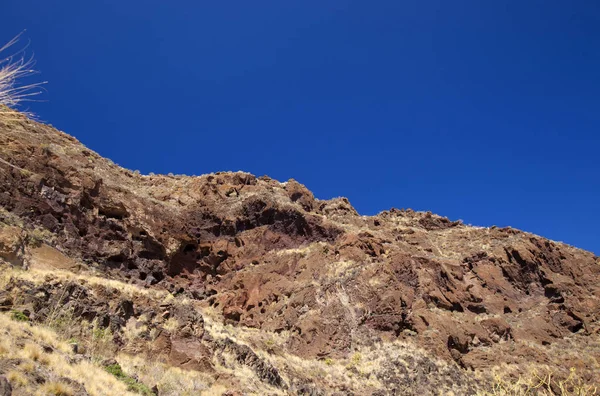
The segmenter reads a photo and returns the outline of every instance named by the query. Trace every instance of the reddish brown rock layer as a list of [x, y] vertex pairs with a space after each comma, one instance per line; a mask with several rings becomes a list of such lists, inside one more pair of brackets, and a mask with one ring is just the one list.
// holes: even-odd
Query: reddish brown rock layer
[[[0, 164], [0, 207], [24, 220], [27, 226], [48, 231], [48, 242], [70, 256], [124, 280], [185, 294], [222, 312], [225, 322], [277, 332], [289, 331], [288, 351], [304, 358], [345, 357], [355, 348], [382, 340], [409, 339], [440, 357], [457, 362], [465, 368], [486, 368], [503, 363], [542, 363], [564, 368], [576, 366], [590, 375], [597, 375], [600, 302], [600, 260], [594, 254], [510, 228], [476, 228], [427, 213], [392, 209], [372, 217], [359, 216], [345, 198], [322, 201], [293, 179], [285, 183], [244, 173], [220, 173], [196, 177], [174, 176], [143, 176], [112, 164], [70, 137], [51, 128], [24, 119], [0, 124], [0, 155], [5, 162]], [[0, 239], [0, 253], [11, 263], [19, 263], [18, 235]], [[174, 361], [190, 341], [168, 341]]]

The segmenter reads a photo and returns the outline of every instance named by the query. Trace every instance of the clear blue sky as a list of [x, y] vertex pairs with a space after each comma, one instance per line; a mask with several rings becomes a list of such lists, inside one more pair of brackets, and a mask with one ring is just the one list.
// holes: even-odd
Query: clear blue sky
[[25, 28], [43, 80], [48, 80], [46, 102], [29, 105], [42, 119], [73, 135], [93, 149], [121, 165], [144, 172], [199, 174], [222, 170], [243, 170], [284, 180], [294, 178], [308, 186], [321, 199], [345, 195], [362, 214], [373, 214], [392, 207], [426, 210], [477, 225], [509, 225], [600, 253], [600, 1], [473, 1], [155, 1], [12, 0], [2, 3], [0, 41], [6, 41]]

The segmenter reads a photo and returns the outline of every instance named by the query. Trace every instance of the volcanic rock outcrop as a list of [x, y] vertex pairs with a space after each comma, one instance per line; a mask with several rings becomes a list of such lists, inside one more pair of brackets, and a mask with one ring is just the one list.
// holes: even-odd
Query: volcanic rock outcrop
[[[431, 356], [457, 365], [463, 373], [483, 371], [504, 365], [519, 367], [545, 365], [560, 373], [575, 367], [590, 381], [600, 379], [600, 259], [592, 253], [511, 228], [473, 227], [429, 213], [392, 209], [371, 217], [360, 216], [345, 197], [319, 201], [305, 186], [293, 180], [282, 183], [265, 176], [225, 172], [195, 177], [142, 175], [120, 167], [83, 146], [75, 138], [24, 118], [0, 123], [0, 218], [20, 218], [21, 227], [5, 224], [0, 230], [0, 257], [9, 264], [26, 268], [44, 263], [43, 254], [25, 255], [25, 247], [35, 237], [37, 244], [64, 256], [69, 271], [94, 271], [108, 278], [184, 297], [216, 313], [224, 325], [286, 335], [283, 352], [308, 361], [349, 359], [357, 351], [387, 343], [402, 342], [421, 348]], [[241, 361], [250, 362], [268, 383], [287, 390], [291, 384], [247, 346], [226, 341], [196, 342], [203, 337], [202, 314], [171, 311], [191, 327], [176, 336], [157, 335], [154, 343], [170, 350], [173, 364], [197, 370], [212, 369], [186, 355], [188, 350], [234, 350]], [[121, 316], [122, 326], [133, 314], [125, 301], [117, 310], [103, 309], [106, 327], [112, 324], [110, 315]], [[305, 392], [327, 392], [309, 387]]]

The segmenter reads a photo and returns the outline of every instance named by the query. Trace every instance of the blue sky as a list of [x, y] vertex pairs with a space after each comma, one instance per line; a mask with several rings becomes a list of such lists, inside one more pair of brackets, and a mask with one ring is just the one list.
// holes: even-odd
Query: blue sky
[[509, 225], [600, 253], [600, 2], [594, 1], [267, 1], [64, 1], [18, 0], [2, 5], [0, 41], [7, 41], [25, 28], [43, 80], [49, 80], [43, 102], [29, 105], [41, 119], [73, 135], [94, 150], [125, 167], [145, 172], [199, 174], [222, 170], [242, 170], [283, 180], [294, 178], [308, 186], [319, 199], [345, 195], [362, 214], [373, 214], [392, 207], [426, 210], [477, 225]]

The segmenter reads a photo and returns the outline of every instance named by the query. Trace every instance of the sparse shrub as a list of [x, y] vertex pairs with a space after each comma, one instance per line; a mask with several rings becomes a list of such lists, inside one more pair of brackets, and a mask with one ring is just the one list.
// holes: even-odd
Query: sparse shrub
[[333, 360], [330, 358], [326, 358], [324, 361], [325, 364], [329, 366], [331, 366], [333, 364]]
[[112, 364], [105, 367], [105, 370], [119, 379], [120, 379], [126, 376], [121, 367], [117, 362], [116, 364]]
[[105, 367], [106, 371], [113, 375], [118, 379], [122, 381], [126, 384], [129, 391], [135, 392], [144, 395], [153, 395], [153, 393], [149, 387], [144, 384], [137, 381], [133, 378], [127, 375], [122, 369], [120, 365], [117, 363]]
[[29, 244], [34, 247], [38, 247], [42, 245], [46, 241], [51, 240], [53, 236], [52, 232], [45, 229], [39, 228], [35, 228], [28, 232], [29, 240]]
[[11, 313], [11, 319], [22, 322], [28, 322], [30, 318], [21, 311], [17, 310], [12, 310]]

